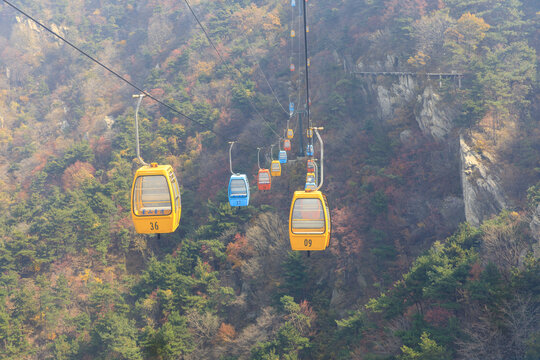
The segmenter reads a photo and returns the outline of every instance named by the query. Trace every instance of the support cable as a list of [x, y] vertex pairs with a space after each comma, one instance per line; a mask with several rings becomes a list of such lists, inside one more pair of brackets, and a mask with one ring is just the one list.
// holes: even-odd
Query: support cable
[[259, 62], [256, 58], [252, 53], [251, 47], [248, 43], [248, 53], [250, 54], [258, 68], [264, 79], [271, 91], [274, 98], [279, 105], [282, 110], [287, 114], [289, 114], [289, 113], [278, 99], [276, 94], [267, 77], [261, 67]]
[[135, 120], [136, 140], [136, 151], [137, 157], [139, 161], [142, 165], [148, 165], [142, 158], [140, 155], [140, 149], [139, 134], [138, 113], [140, 106], [142, 100], [145, 95], [143, 94], [136, 94], [131, 96], [134, 98], [138, 98], [135, 114]]
[[[308, 123], [308, 129], [311, 129], [313, 127], [310, 115], [310, 106], [309, 71], [309, 65], [308, 50], [307, 27], [307, 17], [306, 0], [301, 0], [303, 4], [303, 13], [304, 35], [304, 41], [305, 63], [305, 70], [306, 92], [306, 108], [307, 114], [306, 112]], [[307, 142], [313, 147], [313, 136]]]
[[[222, 65], [226, 66], [225, 60], [209, 36], [206, 30], [200, 21], [198, 17], [189, 3], [188, 0], [184, 0], [189, 9], [196, 20], [199, 26], [202, 30], [205, 36], [214, 49], [218, 55], [221, 61]], [[247, 96], [247, 98], [251, 105], [253, 109], [268, 127], [275, 135], [279, 137], [279, 136], [265, 119], [259, 111], [255, 106], [251, 98]], [[237, 71], [240, 71], [235, 67], [233, 68]]]
[[230, 167], [230, 171], [232, 175], [235, 175], [234, 171], [233, 173], [232, 162], [232, 149], [235, 143], [235, 141], [231, 141], [230, 143], [229, 141], [230, 146], [229, 151], [229, 157]]

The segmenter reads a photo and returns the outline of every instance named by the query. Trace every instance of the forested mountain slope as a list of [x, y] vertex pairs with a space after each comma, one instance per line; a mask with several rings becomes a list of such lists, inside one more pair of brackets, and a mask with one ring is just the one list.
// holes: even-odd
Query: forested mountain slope
[[[311, 111], [314, 124], [325, 127], [325, 191], [332, 211], [331, 248], [307, 255], [290, 251], [287, 224], [292, 191], [303, 188], [305, 160], [285, 164], [282, 178], [274, 178], [271, 191], [262, 193], [253, 188], [250, 207], [239, 209], [228, 206], [226, 188], [229, 175], [228, 140], [238, 140], [233, 166], [255, 182], [258, 146], [268, 150], [286, 126], [288, 100], [305, 99], [300, 35], [296, 37], [292, 55], [298, 69], [291, 73], [291, 24], [291, 1], [202, 0], [190, 2], [224, 61], [209, 43], [184, 2], [176, 0], [38, 0], [10, 1], [122, 76], [171, 107], [167, 108], [146, 97], [140, 109], [142, 158], [172, 165], [181, 184], [183, 210], [179, 230], [158, 238], [136, 234], [130, 216], [130, 188], [136, 168], [134, 125], [135, 90], [4, 3], [0, 5], [0, 354], [7, 359], [538, 359], [540, 355], [540, 100], [538, 70], [540, 7], [536, 0], [345, 0], [308, 2]], [[295, 160], [299, 145], [298, 131], [289, 156]], [[441, 78], [426, 75], [437, 73], [462, 74]]]

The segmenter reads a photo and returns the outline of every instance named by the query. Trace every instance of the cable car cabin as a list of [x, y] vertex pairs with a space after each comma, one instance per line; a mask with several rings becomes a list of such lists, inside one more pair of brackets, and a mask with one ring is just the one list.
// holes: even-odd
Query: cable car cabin
[[289, 221], [289, 237], [292, 250], [301, 250], [310, 251], [325, 250], [329, 244], [331, 229], [331, 222], [329, 209], [326, 196], [319, 191], [296, 191], [292, 200]]
[[285, 139], [283, 142], [283, 147], [285, 151], [290, 151], [291, 149], [291, 141], [289, 139]]
[[307, 163], [307, 173], [314, 173], [315, 171], [315, 162], [312, 160], [308, 160]]
[[152, 163], [153, 164], [140, 167], [136, 172], [132, 187], [131, 197], [132, 219], [137, 233], [146, 234], [170, 233], [175, 231], [179, 224], [181, 213], [181, 197], [178, 182], [170, 165], [159, 165]]
[[306, 131], [307, 134], [307, 138], [313, 138], [313, 129], [309, 128]]
[[314, 154], [313, 145], [309, 144], [308, 144], [306, 148], [306, 155], [309, 156], [313, 156]]
[[270, 190], [271, 188], [271, 175], [269, 170], [267, 169], [260, 169], [258, 173], [257, 179], [258, 183], [258, 189], [261, 190]]
[[292, 139], [294, 137], [294, 133], [292, 129], [287, 129], [287, 137], [288, 139]]
[[287, 155], [286, 151], [282, 150], [280, 150], [279, 155], [279, 161], [282, 165], [283, 164], [287, 163]]
[[228, 190], [228, 194], [230, 206], [234, 207], [245, 206], [249, 206], [249, 199], [250, 195], [249, 188], [249, 183], [246, 174], [233, 174], [230, 178]]
[[271, 164], [271, 169], [270, 167], [271, 175], [272, 176], [281, 176], [281, 163], [277, 160], [273, 160]]
[[315, 183], [316, 181], [315, 174], [313, 173], [307, 173], [306, 178], [306, 183]]
[[317, 188], [317, 184], [313, 182], [306, 182], [305, 187], [305, 191], [315, 191]]

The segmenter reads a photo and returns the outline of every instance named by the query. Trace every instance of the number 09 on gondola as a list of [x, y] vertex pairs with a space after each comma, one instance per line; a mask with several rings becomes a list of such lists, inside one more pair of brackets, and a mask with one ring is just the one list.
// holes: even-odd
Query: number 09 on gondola
[[170, 233], [175, 231], [179, 224], [181, 213], [181, 197], [178, 182], [170, 165], [160, 165], [154, 163], [139, 168], [136, 172], [132, 188], [131, 198], [132, 208], [132, 217], [135, 227], [136, 233], [149, 234]]

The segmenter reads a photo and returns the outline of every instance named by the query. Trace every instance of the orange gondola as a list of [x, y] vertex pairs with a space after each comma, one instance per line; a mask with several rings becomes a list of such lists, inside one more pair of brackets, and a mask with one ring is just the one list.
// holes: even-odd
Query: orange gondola
[[283, 149], [286, 151], [290, 151], [291, 149], [291, 141], [288, 139], [284, 139], [283, 144]]
[[270, 190], [271, 188], [271, 175], [269, 170], [267, 169], [260, 169], [258, 173], [257, 179], [258, 181], [258, 189], [261, 190]]

